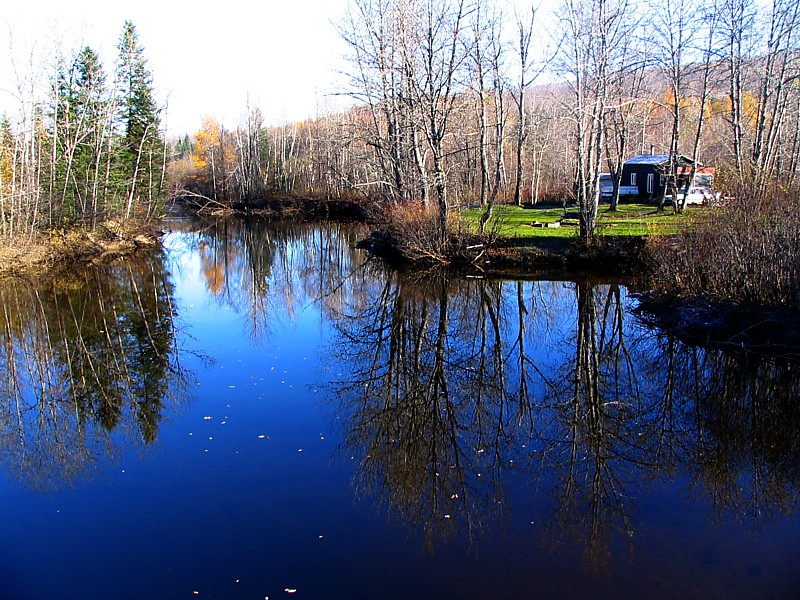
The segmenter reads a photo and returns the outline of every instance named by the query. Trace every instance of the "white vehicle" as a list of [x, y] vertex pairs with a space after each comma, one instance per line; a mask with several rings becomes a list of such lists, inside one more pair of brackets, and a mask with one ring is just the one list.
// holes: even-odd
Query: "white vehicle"
[[[705, 187], [695, 187], [689, 189], [685, 203], [687, 205], [693, 204], [700, 205], [711, 203], [718, 199], [719, 195], [714, 193], [711, 188]], [[678, 201], [681, 202], [684, 197], [684, 193], [682, 191], [677, 194]], [[664, 200], [668, 203], [672, 203], [672, 195], [667, 195]]]
[[613, 179], [610, 174], [606, 173], [601, 173], [599, 177], [599, 184], [600, 200], [610, 200], [613, 195], [614, 187]]
[[[614, 182], [612, 176], [607, 173], [601, 173], [599, 177], [599, 181], [600, 201], [610, 201], [613, 196], [614, 188]], [[620, 186], [618, 197], [621, 199], [637, 196], [639, 192], [638, 188], [635, 186]]]

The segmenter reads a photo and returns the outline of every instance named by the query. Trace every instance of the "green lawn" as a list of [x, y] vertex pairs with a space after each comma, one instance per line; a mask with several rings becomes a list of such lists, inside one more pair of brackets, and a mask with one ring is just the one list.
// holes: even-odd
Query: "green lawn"
[[[709, 214], [709, 209], [697, 206], [689, 206], [682, 214], [675, 214], [670, 206], [658, 214], [655, 205], [650, 204], [620, 204], [615, 212], [610, 212], [607, 204], [599, 207], [598, 235], [613, 236], [668, 235], [689, 227], [699, 219]], [[487, 226], [487, 230], [497, 231], [500, 237], [523, 239], [564, 238], [576, 237], [579, 232], [578, 220], [569, 216], [578, 214], [576, 208], [567, 209], [567, 219], [563, 207], [521, 207], [504, 205], [495, 207], [493, 221]], [[477, 228], [483, 209], [472, 208], [462, 211], [461, 215], [470, 226]], [[535, 227], [534, 223], [554, 223], [561, 220], [561, 227]]]

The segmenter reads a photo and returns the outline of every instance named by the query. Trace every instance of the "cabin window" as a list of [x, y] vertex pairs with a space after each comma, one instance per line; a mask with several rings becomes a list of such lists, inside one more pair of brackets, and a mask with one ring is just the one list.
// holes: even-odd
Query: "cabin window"
[[665, 182], [665, 177], [662, 173], [662, 175], [660, 175], [660, 186], [663, 187]]
[[636, 173], [634, 172], [635, 173], [631, 173], [630, 181], [630, 185], [634, 186], [637, 185], [636, 177]]
[[647, 175], [647, 192], [648, 194], [652, 194], [654, 190], [654, 180], [655, 178], [653, 173]]

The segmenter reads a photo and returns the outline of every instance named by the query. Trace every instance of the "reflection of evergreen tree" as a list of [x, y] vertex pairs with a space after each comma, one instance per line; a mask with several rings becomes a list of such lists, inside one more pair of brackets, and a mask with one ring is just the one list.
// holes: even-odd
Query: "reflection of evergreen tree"
[[147, 445], [155, 441], [167, 398], [182, 384], [175, 342], [173, 292], [161, 260], [153, 260], [99, 268], [59, 278], [43, 289], [24, 285], [7, 286], [0, 293], [0, 309], [6, 317], [2, 333], [4, 350], [0, 364], [5, 367], [3, 413], [18, 415], [15, 419], [4, 419], [4, 452], [12, 463], [37, 484], [46, 485], [56, 472], [68, 480], [78, 476], [111, 449], [117, 432], [134, 433]]

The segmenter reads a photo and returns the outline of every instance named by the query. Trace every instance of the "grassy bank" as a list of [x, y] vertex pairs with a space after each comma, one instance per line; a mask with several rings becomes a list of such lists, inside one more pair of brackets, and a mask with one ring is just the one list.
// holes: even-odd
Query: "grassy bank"
[[613, 212], [601, 206], [597, 239], [588, 245], [579, 236], [579, 214], [559, 206], [520, 207], [507, 205], [496, 206], [484, 232], [479, 229], [483, 211], [479, 208], [466, 209], [450, 215], [447, 239], [442, 239], [439, 218], [435, 208], [414, 206], [395, 206], [383, 213], [379, 227], [361, 245], [396, 266], [404, 268], [425, 268], [436, 265], [500, 276], [526, 276], [568, 270], [592, 271], [641, 278], [652, 271], [649, 264], [649, 239], [670, 236], [693, 227], [712, 213], [710, 209], [695, 207], [682, 213], [676, 213], [671, 209], [659, 212], [654, 205], [628, 204]]
[[[711, 209], [701, 206], [691, 206], [681, 213], [676, 213], [670, 208], [659, 212], [654, 204], [620, 204], [615, 212], [610, 211], [608, 205], [601, 205], [598, 215], [597, 233], [599, 237], [662, 236], [674, 235], [693, 227], [707, 218], [711, 214]], [[502, 205], [495, 207], [493, 219], [487, 227], [500, 238], [521, 242], [554, 239], [571, 239], [578, 236], [579, 224], [575, 208], [565, 210], [562, 206], [523, 207]], [[477, 231], [483, 209], [471, 208], [462, 212], [462, 217], [471, 229]]]
[[[608, 205], [601, 205], [598, 215], [597, 233], [594, 244], [587, 246], [580, 241], [578, 213], [575, 209], [565, 209], [561, 206], [527, 206], [523, 207], [504, 205], [495, 207], [493, 217], [487, 225], [485, 237], [492, 242], [486, 252], [486, 258], [480, 266], [484, 270], [511, 274], [515, 272], [541, 272], [545, 270], [564, 269], [599, 272], [646, 280], [654, 271], [654, 259], [650, 252], [651, 242], [655, 239], [674, 239], [680, 234], [697, 228], [715, 214], [715, 209], [702, 206], [692, 206], [678, 214], [670, 207], [659, 212], [654, 204], [620, 204], [615, 212], [611, 212]], [[461, 226], [474, 235], [478, 232], [483, 209], [472, 208], [461, 212]]]

